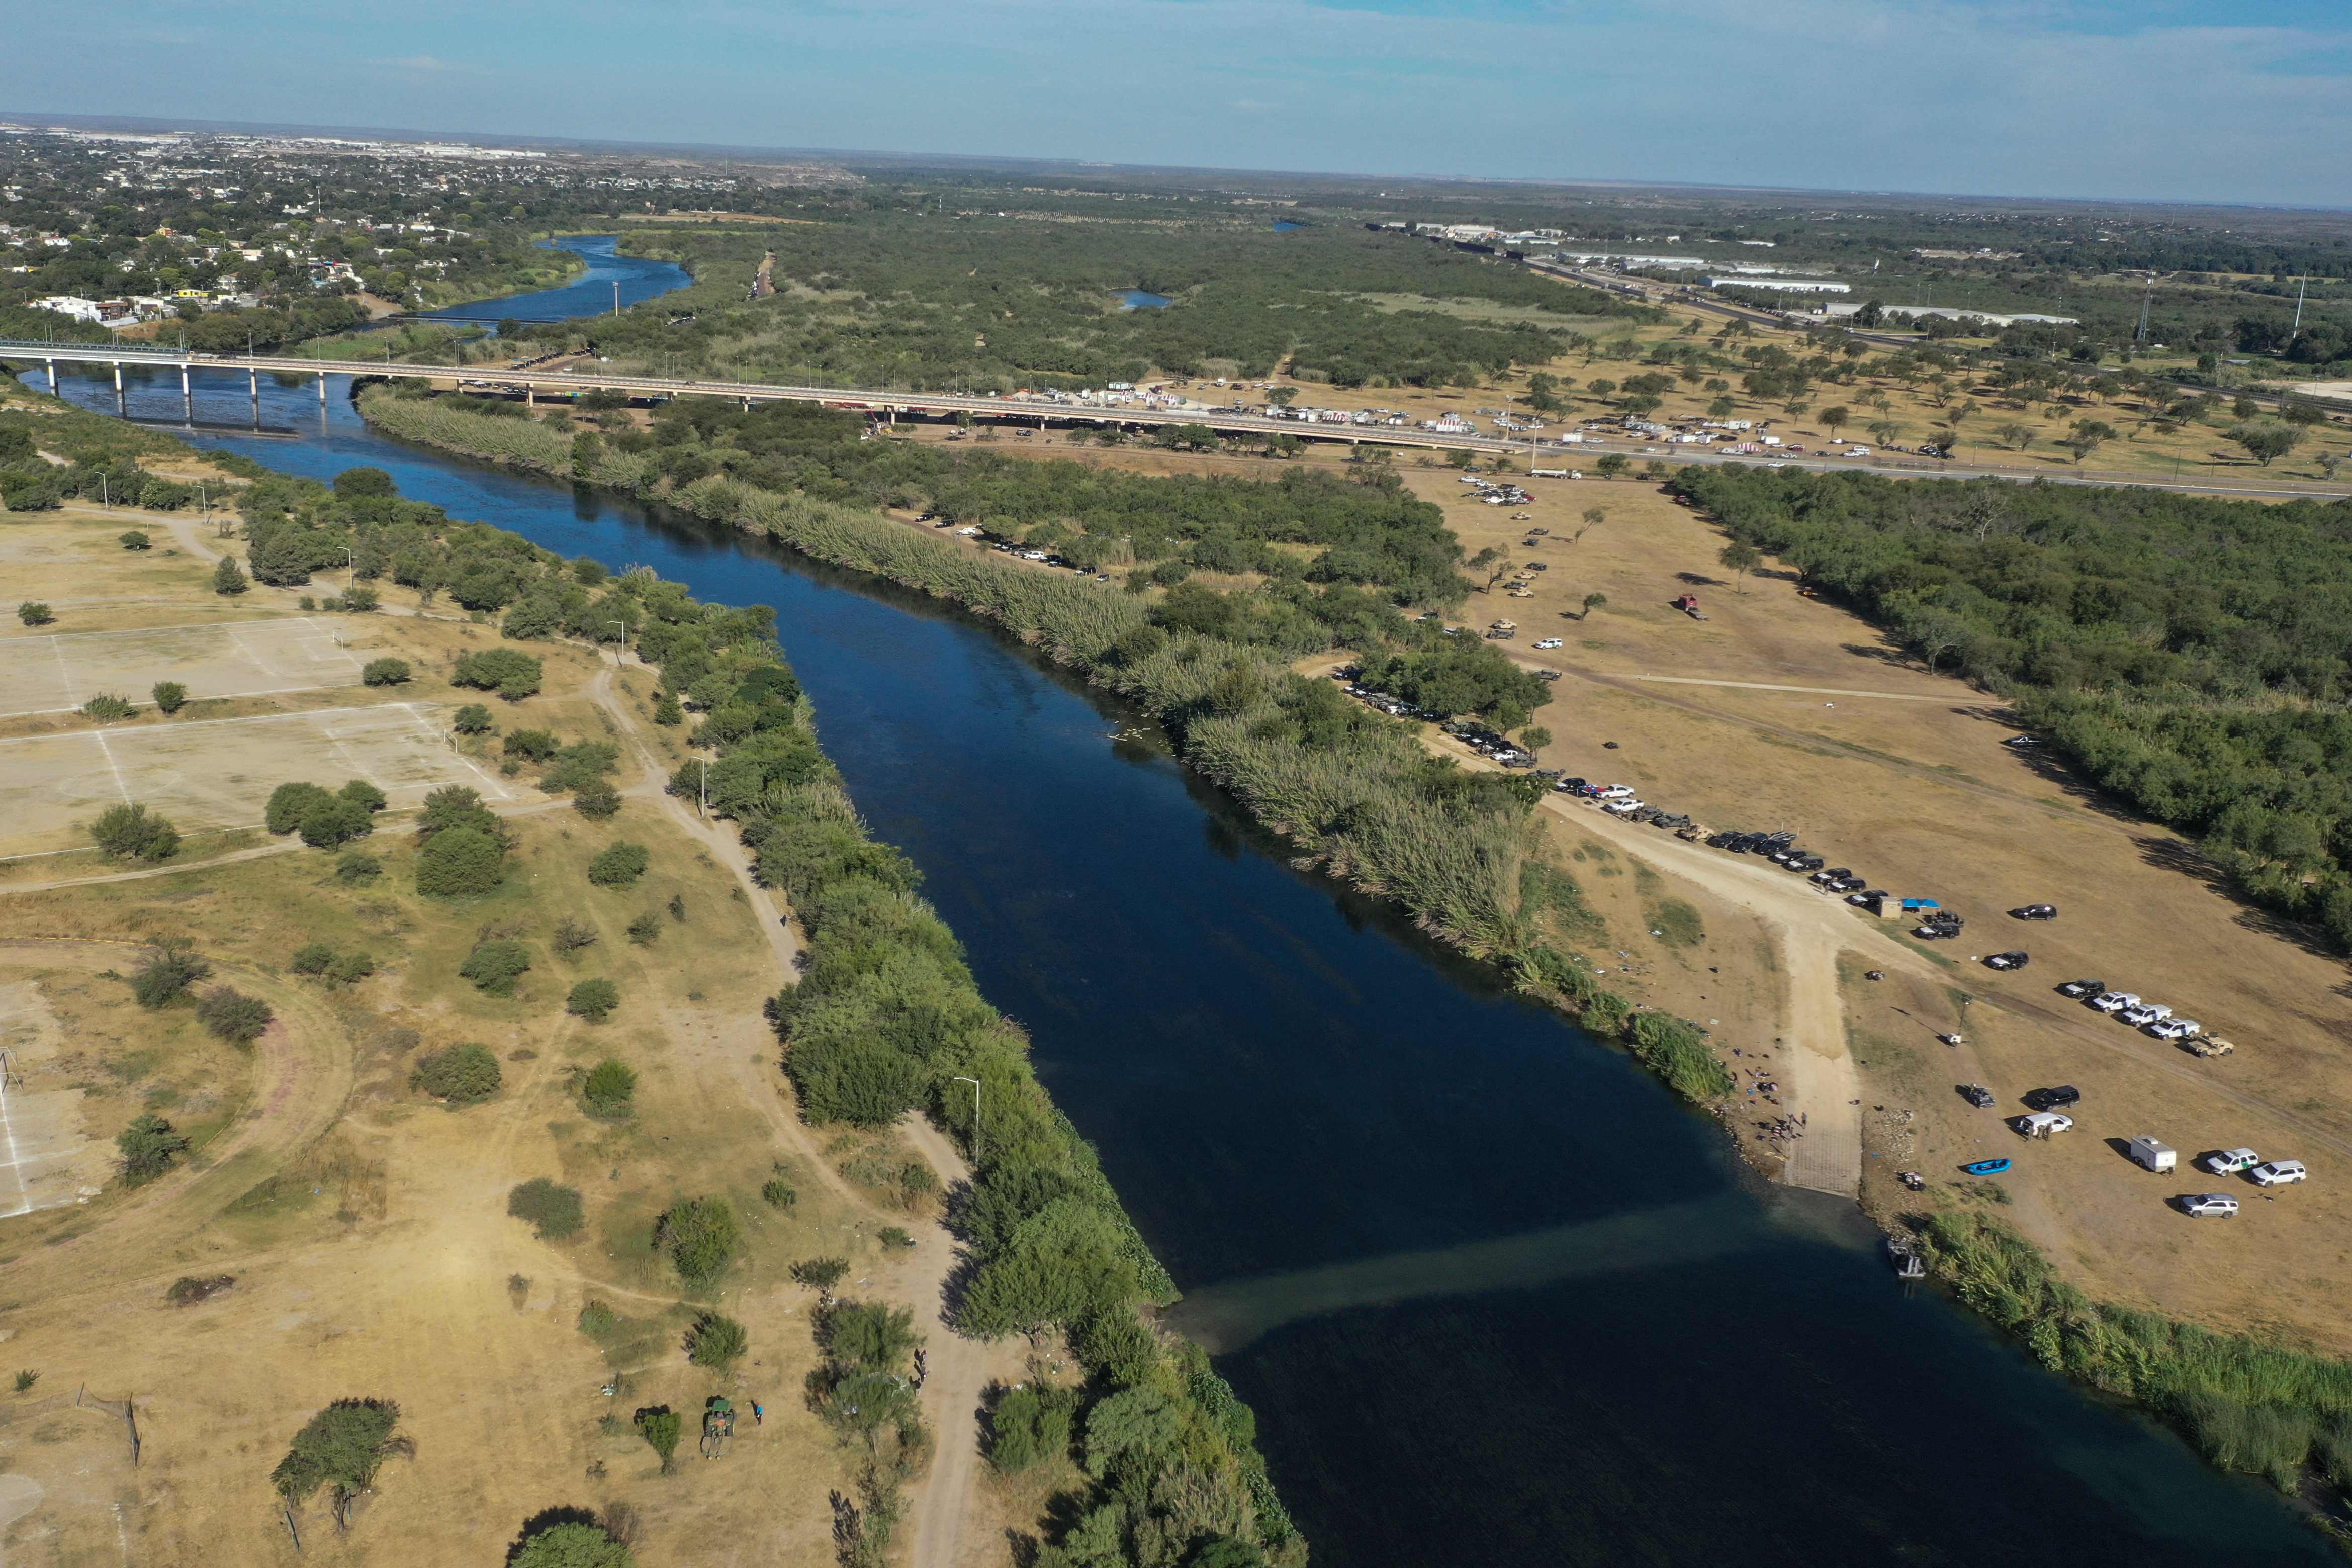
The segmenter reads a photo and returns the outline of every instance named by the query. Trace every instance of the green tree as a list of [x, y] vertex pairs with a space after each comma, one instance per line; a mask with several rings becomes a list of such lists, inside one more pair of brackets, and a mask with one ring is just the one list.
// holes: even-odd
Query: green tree
[[119, 535], [119, 542], [123, 549], [133, 552], [148, 550], [152, 545], [151, 538], [142, 531], [131, 530]]
[[582, 1080], [582, 1096], [584, 1106], [592, 1115], [610, 1119], [627, 1116], [632, 1113], [636, 1074], [626, 1064], [615, 1059], [606, 1058], [595, 1065]]
[[1581, 612], [1579, 617], [1580, 621], [1588, 620], [1594, 609], [1605, 606], [1608, 601], [1605, 594], [1597, 591], [1585, 594], [1581, 601]]
[[656, 1247], [667, 1252], [681, 1279], [691, 1288], [703, 1288], [714, 1282], [723, 1273], [740, 1245], [740, 1230], [726, 1199], [715, 1197], [683, 1199], [663, 1213], [656, 1224]]
[[[460, 966], [458, 973], [487, 995], [511, 996], [521, 975], [531, 967], [531, 956], [527, 945], [510, 938], [492, 938], [478, 942]], [[450, 835], [436, 836], [436, 844]]]
[[417, 856], [415, 876], [418, 894], [436, 896], [453, 896], [485, 894], [496, 889], [502, 880], [503, 847], [498, 839], [477, 830], [459, 827], [434, 833]]
[[55, 617], [50, 606], [47, 602], [27, 601], [20, 603], [17, 610], [22, 623], [29, 628], [54, 623]]
[[569, 1013], [593, 1022], [604, 1022], [620, 1003], [617, 987], [610, 980], [600, 977], [580, 980], [571, 988], [566, 1005]]
[[1625, 473], [1630, 465], [1630, 460], [1624, 455], [1612, 453], [1602, 456], [1595, 465], [1597, 474], [1603, 479], [1614, 479]]
[[161, 1117], [150, 1112], [135, 1118], [116, 1138], [126, 1184], [135, 1187], [164, 1174], [173, 1159], [188, 1148], [190, 1140]]
[[1465, 562], [1465, 568], [1473, 577], [1484, 575], [1486, 580], [1479, 590], [1483, 592], [1491, 592], [1492, 589], [1511, 569], [1507, 550], [1499, 545], [1484, 548]]
[[172, 822], [159, 815], [150, 815], [142, 804], [117, 804], [101, 812], [91, 827], [92, 841], [111, 859], [135, 858], [157, 863], [176, 854], [182, 841]]
[[[615, 1539], [600, 1524], [568, 1519], [530, 1533], [506, 1559], [507, 1568], [635, 1568], [635, 1560], [629, 1547]], [[675, 1434], [669, 1441], [675, 1448]]]
[[378, 687], [404, 684], [412, 679], [412, 668], [406, 661], [393, 657], [384, 657], [370, 661], [362, 667], [363, 685]]
[[312, 848], [333, 849], [371, 833], [373, 826], [370, 810], [357, 800], [331, 795], [311, 804], [302, 814], [298, 829], [303, 842]]
[[400, 1414], [396, 1402], [370, 1398], [341, 1398], [313, 1416], [295, 1437], [288, 1453], [272, 1472], [272, 1485], [289, 1504], [299, 1504], [324, 1485], [331, 1489], [339, 1521], [350, 1498], [370, 1489], [384, 1458], [414, 1453], [412, 1443], [396, 1435]]
[[250, 581], [234, 558], [225, 555], [216, 565], [213, 578], [213, 589], [216, 594], [226, 596], [238, 596], [249, 591]]
[[344, 500], [383, 498], [397, 496], [397, 487], [394, 477], [384, 468], [370, 465], [359, 465], [341, 471], [333, 480], [333, 488], [338, 498]]
[[1087, 1414], [1083, 1448], [1087, 1470], [1098, 1478], [1108, 1478], [1116, 1469], [1129, 1466], [1146, 1476], [1160, 1470], [1176, 1455], [1183, 1437], [1183, 1413], [1173, 1397], [1160, 1389], [1147, 1386], [1124, 1389], [1100, 1399]]
[[323, 942], [313, 942], [299, 947], [290, 957], [289, 967], [297, 975], [312, 976], [323, 975], [334, 960], [337, 952], [331, 945]]
[[213, 988], [199, 1000], [195, 1011], [200, 1021], [215, 1036], [239, 1043], [248, 1043], [261, 1036], [273, 1019], [274, 1014], [267, 1003], [225, 986]]
[[740, 1322], [715, 1312], [702, 1314], [688, 1333], [686, 1343], [691, 1364], [721, 1371], [730, 1367], [748, 1352], [748, 1332]]
[[164, 681], [154, 684], [151, 689], [151, 696], [159, 710], [167, 716], [177, 713], [186, 704], [188, 693], [185, 685], [175, 682]]
[[2093, 452], [2106, 442], [2115, 438], [2117, 433], [2105, 422], [2084, 419], [2075, 422], [2063, 444], [2074, 455], [2074, 460], [2079, 465]]
[[1719, 564], [1738, 573], [1740, 582], [1740, 591], [1744, 594], [1746, 578], [1761, 563], [1762, 556], [1756, 547], [1744, 540], [1735, 539], [1725, 546], [1718, 555]]
[[453, 728], [458, 733], [470, 736], [489, 733], [495, 730], [495, 722], [487, 707], [478, 704], [469, 704], [457, 708], [452, 718]]
[[591, 861], [586, 874], [591, 883], [600, 886], [613, 887], [631, 885], [647, 870], [651, 856], [645, 846], [627, 841], [616, 841]]
[[993, 1467], [1003, 1474], [1016, 1474], [1068, 1454], [1074, 1418], [1080, 1398], [1077, 1391], [1041, 1385], [1003, 1391], [990, 1412], [987, 1457]]
[[818, 1340], [828, 1359], [838, 1366], [863, 1372], [895, 1373], [906, 1366], [921, 1340], [914, 1329], [911, 1310], [880, 1303], [845, 1302], [824, 1312], [818, 1329]]
[[151, 946], [129, 981], [134, 998], [141, 1007], [152, 1009], [166, 1006], [212, 972], [210, 964], [194, 954], [185, 940], [166, 938]]
[[265, 825], [269, 832], [281, 835], [297, 831], [304, 819], [312, 810], [333, 803], [334, 797], [320, 786], [310, 782], [291, 781], [278, 786], [273, 790], [265, 807]]
[[802, 1260], [792, 1265], [790, 1272], [796, 1282], [827, 1294], [845, 1278], [848, 1269], [847, 1260], [837, 1258], [820, 1258]]
[[479, 1103], [496, 1095], [502, 1084], [502, 1073], [496, 1056], [479, 1044], [463, 1043], [430, 1054], [420, 1060], [411, 1077], [411, 1087], [431, 1097], [442, 1100], [453, 1107]]
[[2230, 439], [2265, 466], [2292, 451], [2301, 439], [2302, 432], [2288, 424], [2266, 421], [2235, 423], [2227, 433]]
[[1847, 405], [1839, 404], [1824, 408], [1820, 413], [1819, 417], [1822, 423], [1829, 431], [1832, 440], [1837, 439], [1839, 430], [1852, 421], [1852, 411]]

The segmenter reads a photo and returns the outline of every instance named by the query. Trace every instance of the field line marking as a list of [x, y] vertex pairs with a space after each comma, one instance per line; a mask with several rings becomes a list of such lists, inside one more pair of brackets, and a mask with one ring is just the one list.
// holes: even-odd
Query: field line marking
[[61, 677], [61, 694], [68, 700], [66, 709], [53, 711], [73, 711], [76, 706], [72, 699], [74, 688], [72, 674], [61, 646], [62, 637], [51, 636], [53, 653]]
[[[285, 714], [259, 715], [206, 720], [177, 722], [168, 726], [121, 732], [127, 737], [158, 736], [200, 727], [296, 722], [341, 714], [376, 712], [377, 706], [347, 706], [340, 707]], [[0, 737], [0, 746], [67, 738], [75, 734], [94, 732], [68, 732], [64, 734]], [[409, 704], [385, 704], [383, 707], [411, 707]], [[289, 688], [289, 690], [326, 689], [318, 687]]]
[[[226, 631], [243, 626], [284, 625], [286, 617], [231, 622], [194, 623], [176, 623], [167, 626], [85, 632], [52, 634], [53, 641], [83, 640], [142, 636], [184, 630]], [[89, 602], [144, 602], [144, 601], [107, 601]]]
[[331, 724], [322, 724], [319, 729], [333, 749], [335, 755], [341, 758], [353, 779], [369, 779], [369, 770], [360, 765], [345, 746], [342, 737]]
[[[451, 753], [480, 779], [501, 801], [517, 799], [471, 759], [452, 747]], [[412, 703], [393, 705], [407, 711], [419, 728], [423, 729], [436, 750], [445, 741], [415, 709]]]
[[125, 804], [131, 803], [131, 795], [120, 768], [117, 765], [103, 732], [89, 732], [97, 741]]
[[32, 1207], [28, 1186], [19, 1168], [21, 1160], [8, 1110], [8, 1098], [5, 1072], [0, 1072], [0, 1135], [4, 1135], [8, 1155], [7, 1166], [14, 1176], [19, 1197], [17, 1207], [0, 1218], [12, 1218], [30, 1211]]
[[[206, 698], [220, 700], [266, 695], [287, 695], [319, 690], [334, 689], [333, 683], [314, 683], [310, 685], [280, 687], [208, 692]], [[30, 716], [51, 714], [79, 712], [78, 706], [57, 708], [0, 711], [0, 717]], [[244, 722], [233, 719], [176, 723], [169, 727], [182, 728], [203, 723]], [[247, 718], [292, 717], [299, 715], [257, 715]], [[123, 732], [129, 735], [148, 733], [142, 730]]]
[[237, 635], [236, 628], [233, 627], [224, 628], [233, 647], [248, 660], [261, 668], [265, 674], [273, 678], [284, 678], [284, 673], [276, 668], [268, 659], [257, 653]]

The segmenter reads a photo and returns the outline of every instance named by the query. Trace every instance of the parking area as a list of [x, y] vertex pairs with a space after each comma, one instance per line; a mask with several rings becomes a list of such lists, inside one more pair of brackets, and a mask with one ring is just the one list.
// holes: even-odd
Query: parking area
[[13, 637], [0, 643], [0, 716], [68, 711], [103, 692], [144, 703], [151, 685], [161, 680], [177, 681], [197, 698], [254, 695], [358, 685], [362, 662], [337, 642], [330, 625], [309, 618]]
[[515, 798], [513, 790], [451, 749], [442, 704], [397, 704], [0, 740], [0, 858], [52, 852], [86, 844], [85, 826], [97, 813], [120, 801], [136, 801], [169, 818], [182, 831], [258, 825], [270, 791], [291, 779], [333, 785], [359, 777], [383, 789], [393, 809], [415, 808], [430, 790], [454, 782], [471, 785], [491, 802]]

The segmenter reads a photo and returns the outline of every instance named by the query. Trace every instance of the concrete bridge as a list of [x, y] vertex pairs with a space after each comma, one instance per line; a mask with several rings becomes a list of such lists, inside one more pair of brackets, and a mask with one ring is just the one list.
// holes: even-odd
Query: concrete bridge
[[259, 374], [316, 377], [322, 409], [332, 375], [416, 380], [535, 397], [606, 389], [646, 400], [702, 395], [736, 401], [747, 409], [756, 402], [793, 402], [867, 413], [889, 423], [902, 416], [948, 421], [960, 414], [1003, 423], [1146, 429], [1196, 423], [1227, 434], [1285, 434], [1309, 441], [1510, 456], [1534, 466], [1569, 469], [1592, 466], [1609, 454], [1638, 459], [1661, 457], [1675, 465], [1769, 461], [1783, 466], [1875, 472], [1890, 478], [1988, 478], [2065, 485], [2131, 486], [2178, 492], [2282, 498], [2347, 499], [2345, 485], [2217, 476], [2166, 480], [2143, 476], [1875, 455], [1864, 461], [1817, 456], [1737, 456], [1696, 447], [1670, 447], [1628, 436], [1566, 442], [1439, 433], [1409, 426], [1322, 423], [1206, 409], [1165, 410], [1067, 403], [1033, 397], [957, 394], [617, 374], [602, 370], [427, 365], [283, 355], [209, 355], [166, 346], [119, 343], [53, 343], [0, 340], [0, 364], [46, 366], [53, 393], [60, 362], [112, 366], [119, 413], [124, 411], [123, 366], [141, 365], [179, 371], [184, 407], [193, 423], [192, 375], [197, 371], [247, 374], [257, 426]]

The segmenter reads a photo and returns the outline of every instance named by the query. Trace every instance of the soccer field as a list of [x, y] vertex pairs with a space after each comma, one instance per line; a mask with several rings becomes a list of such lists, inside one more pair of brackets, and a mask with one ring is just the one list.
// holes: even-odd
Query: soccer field
[[152, 685], [163, 680], [177, 681], [197, 699], [291, 692], [359, 684], [362, 663], [336, 642], [328, 626], [308, 618], [6, 638], [0, 642], [0, 716], [73, 710], [101, 692], [144, 704]]
[[351, 779], [365, 779], [384, 791], [393, 809], [414, 808], [432, 789], [453, 783], [471, 785], [491, 802], [514, 799], [516, 792], [451, 749], [442, 704], [400, 704], [0, 740], [0, 858], [77, 847], [87, 842], [86, 825], [109, 805], [139, 802], [170, 819], [182, 831], [259, 825], [269, 793], [285, 781], [309, 781], [333, 788]]

